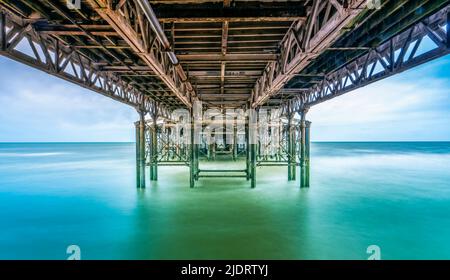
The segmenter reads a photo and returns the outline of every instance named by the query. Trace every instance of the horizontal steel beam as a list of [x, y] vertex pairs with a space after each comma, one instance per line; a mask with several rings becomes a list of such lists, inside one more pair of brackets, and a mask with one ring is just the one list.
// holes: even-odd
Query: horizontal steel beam
[[27, 23], [20, 18], [13, 16], [6, 12], [0, 11], [0, 54], [9, 58], [70, 82], [136, 108], [136, 109], [151, 113], [159, 113], [164, 116], [169, 114], [169, 111], [162, 105], [156, 102], [139, 89], [122, 80], [113, 73], [107, 73], [99, 70], [95, 62], [81, 53], [76, 49], [70, 46], [65, 45], [54, 37], [39, 32], [35, 30], [32, 24]]
[[243, 94], [229, 93], [219, 94], [221, 93], [209, 94], [204, 94], [200, 93], [199, 96], [202, 100], [213, 99], [229, 99], [242, 99], [243, 101], [251, 95], [249, 94]]
[[[251, 76], [255, 76], [259, 77], [261, 75], [262, 71], [225, 71], [225, 75], [224, 76], [225, 78], [230, 77]], [[190, 71], [189, 74], [190, 77], [205, 77], [220, 78], [221, 76], [221, 71]]]
[[298, 22], [286, 35], [280, 45], [280, 57], [267, 66], [262, 76], [255, 85], [251, 101], [253, 108], [264, 104], [271, 96], [276, 95], [281, 88], [293, 77], [306, 67], [319, 55], [332, 45], [342, 33], [343, 28], [347, 26], [359, 15], [366, 10], [367, 0], [348, 0], [344, 6], [340, 1], [329, 1], [313, 0], [312, 5], [312, 9], [308, 15], [306, 22]]
[[[326, 75], [317, 85], [306, 91], [298, 92], [297, 97], [285, 103], [283, 107], [284, 111], [299, 111], [326, 101], [367, 85], [402, 72], [443, 56], [450, 53], [448, 29], [444, 28], [448, 22], [448, 15], [450, 10], [450, 6], [447, 7], [400, 33], [339, 69]], [[435, 45], [435, 49], [425, 45], [423, 48], [429, 50], [420, 53], [421, 46], [424, 42], [425, 38], [429, 38]]]
[[218, 54], [204, 54], [198, 53], [200, 54], [179, 54], [177, 55], [181, 62], [190, 61], [194, 61], [217, 62], [223, 62], [221, 61], [230, 62], [267, 62], [276, 60], [279, 56], [275, 54], [254, 53], [248, 54], [224, 54], [226, 55]]
[[243, 21], [247, 22], [252, 21], [294, 21], [306, 17], [306, 7], [303, 5], [293, 5], [289, 3], [267, 3], [261, 2], [256, 5], [252, 1], [244, 4], [227, 7], [220, 3], [188, 4], [156, 4], [152, 5], [156, 15], [161, 22], [216, 22], [225, 21], [232, 22]]
[[104, 0], [87, 0], [87, 2], [127, 43], [133, 50], [158, 76], [180, 101], [188, 107], [192, 107], [192, 100], [196, 95], [190, 83], [179, 65], [172, 64], [171, 60], [162, 42], [157, 39], [157, 35], [152, 29], [142, 10], [136, 5], [135, 1], [127, 1], [122, 5], [118, 5], [112, 8], [110, 1]]

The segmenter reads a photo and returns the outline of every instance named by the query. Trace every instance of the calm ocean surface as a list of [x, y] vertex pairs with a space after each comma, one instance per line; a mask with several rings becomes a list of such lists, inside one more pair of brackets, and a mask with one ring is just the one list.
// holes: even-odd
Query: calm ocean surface
[[[194, 190], [188, 188], [188, 167], [164, 167], [159, 169], [159, 182], [140, 192], [135, 187], [135, 147], [133, 143], [0, 144], [0, 259], [67, 259], [66, 248], [72, 244], [79, 245], [82, 259], [362, 259], [367, 259], [366, 249], [370, 245], [380, 246], [382, 259], [450, 259], [450, 143], [312, 143], [311, 189], [299, 190], [298, 182], [287, 182], [287, 168], [257, 168], [257, 188], [252, 190], [247, 181], [240, 179], [201, 179]], [[244, 162], [227, 163], [201, 163], [210, 168], [245, 166]]]

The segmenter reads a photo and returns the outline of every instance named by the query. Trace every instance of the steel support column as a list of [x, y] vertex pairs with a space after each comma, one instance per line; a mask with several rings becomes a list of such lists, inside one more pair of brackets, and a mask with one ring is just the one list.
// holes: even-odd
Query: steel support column
[[135, 122], [135, 132], [136, 138], [135, 136], [136, 146], [136, 187], [139, 188], [141, 187], [140, 182], [140, 121], [136, 121], [138, 122]]
[[258, 136], [258, 132], [257, 115], [255, 111], [251, 111], [249, 114], [248, 119], [248, 130], [249, 134], [248, 139], [249, 137], [250, 158], [249, 167], [251, 184], [251, 188], [255, 188], [256, 186], [256, 169], [258, 142], [259, 144]]
[[305, 135], [305, 176], [306, 178], [305, 187], [310, 187], [310, 134], [311, 122], [307, 121], [306, 120]]
[[446, 36], [447, 34], [446, 38], [447, 48], [450, 49], [450, 8], [447, 12], [447, 16], [446, 31]]
[[300, 187], [303, 188], [309, 187], [309, 148], [310, 144], [309, 143], [310, 139], [309, 126], [310, 128], [309, 122], [306, 121], [306, 115], [308, 110], [304, 109], [301, 114], [300, 131], [301, 135], [300, 146], [300, 155], [301, 153], [300, 162]]
[[237, 129], [237, 124], [236, 121], [233, 127], [233, 160], [235, 161], [237, 160], [238, 150], [238, 146]]
[[6, 48], [6, 17], [4, 13], [2, 12], [0, 12], [0, 50], [4, 51]]
[[245, 133], [246, 147], [245, 145], [246, 151], [246, 168], [247, 180], [250, 180], [251, 175], [250, 164], [250, 150], [249, 131], [249, 120], [247, 116], [246, 118], [245, 129]]
[[[197, 182], [199, 178], [199, 162], [200, 150], [200, 146], [199, 142], [195, 141], [193, 143], [194, 168], [193, 173], [194, 171], [194, 178]], [[194, 139], [197, 140], [197, 136], [194, 135]], [[195, 132], [195, 129], [194, 130]]]
[[288, 114], [287, 134], [287, 138], [288, 160], [288, 180], [291, 181], [295, 181], [296, 179], [296, 153], [295, 132], [295, 128], [292, 123], [293, 119], [293, 115], [291, 112], [290, 114]]
[[257, 145], [252, 143], [250, 145], [250, 165], [251, 183], [251, 188], [255, 188], [256, 186], [256, 165], [257, 149]]
[[150, 136], [151, 140], [150, 145], [150, 180], [153, 181], [157, 181], [158, 179], [158, 132], [157, 121], [157, 117], [156, 115], [152, 115], [152, 123], [150, 131]]
[[195, 184], [195, 180], [196, 176], [195, 171], [196, 173], [195, 152], [195, 136], [194, 121], [194, 117], [192, 111], [191, 112], [191, 123], [190, 142], [188, 146], [189, 148], [189, 160], [190, 180], [190, 188], [194, 188]]
[[291, 160], [291, 167], [292, 171], [291, 172], [291, 180], [294, 181], [296, 180], [296, 176], [297, 160], [297, 142], [295, 141], [296, 137], [296, 129], [295, 125], [291, 124], [290, 134], [291, 152], [292, 153]]
[[140, 119], [137, 126], [136, 144], [137, 146], [137, 177], [138, 185], [137, 183], [138, 188], [145, 188], [145, 165], [146, 161], [145, 140], [145, 112], [143, 111], [139, 111]]

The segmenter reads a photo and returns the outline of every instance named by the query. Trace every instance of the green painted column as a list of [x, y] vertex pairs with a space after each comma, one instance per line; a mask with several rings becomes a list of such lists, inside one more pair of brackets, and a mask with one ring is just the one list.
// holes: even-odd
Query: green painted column
[[305, 187], [310, 187], [310, 134], [311, 122], [307, 121], [306, 120], [305, 135], [305, 176], [306, 178]]
[[211, 141], [214, 143], [209, 143], [208, 146], [208, 160], [215, 160], [216, 154], [215, 156], [216, 142], [216, 135], [215, 133], [216, 132], [212, 133], [211, 137], [214, 138], [214, 141]]
[[248, 117], [245, 126], [245, 131], [246, 149], [246, 170], [247, 180], [250, 180], [251, 175], [250, 164], [250, 151], [249, 132]]
[[296, 129], [295, 125], [291, 125], [290, 130], [290, 135], [291, 153], [292, 151], [291, 160], [291, 180], [294, 181], [296, 180], [297, 159], [297, 154], [296, 135]]
[[446, 40], [447, 44], [447, 48], [450, 48], [450, 10], [447, 10], [447, 17], [446, 32], [447, 38]]
[[194, 143], [194, 176], [196, 181], [198, 181], [199, 171], [199, 154], [200, 144], [196, 143]]
[[155, 115], [153, 116], [152, 117], [152, 125], [150, 130], [151, 132], [150, 138], [151, 136], [150, 155], [151, 158], [150, 163], [150, 178], [153, 182], [158, 180], [158, 139], [157, 116]]
[[295, 130], [295, 126], [293, 126], [292, 122], [293, 118], [293, 114], [289, 114], [288, 117], [287, 132], [286, 130], [287, 135], [287, 139], [288, 159], [288, 181], [295, 181], [296, 179], [296, 159]]
[[257, 144], [250, 144], [251, 156], [250, 166], [251, 182], [251, 188], [255, 188], [256, 186], [256, 164], [257, 148]]
[[4, 51], [5, 50], [6, 50], [7, 41], [6, 38], [6, 18], [5, 14], [1, 11], [0, 12], [0, 50]]
[[145, 114], [142, 110], [138, 113], [140, 114], [139, 131], [139, 166], [140, 188], [145, 188], [145, 176], [146, 152], [145, 148], [146, 144], [145, 137]]
[[140, 182], [140, 123], [139, 121], [135, 123], [135, 130], [136, 138], [135, 136], [136, 144], [136, 187], [139, 188], [141, 187]]
[[193, 116], [191, 116], [191, 130], [189, 148], [189, 159], [190, 165], [189, 163], [190, 175], [190, 188], [194, 188], [195, 184], [195, 167], [196, 169], [195, 159], [194, 142], [195, 144], [194, 137], [194, 127]]
[[300, 187], [303, 188], [309, 187], [309, 152], [308, 150], [310, 145], [309, 143], [310, 139], [309, 126], [306, 120], [306, 114], [308, 110], [303, 110], [301, 115], [300, 130], [301, 135], [300, 148], [301, 157], [300, 160]]
[[233, 128], [233, 160], [235, 161], [237, 160], [238, 150], [238, 146], [237, 129], [237, 124], [235, 124]]

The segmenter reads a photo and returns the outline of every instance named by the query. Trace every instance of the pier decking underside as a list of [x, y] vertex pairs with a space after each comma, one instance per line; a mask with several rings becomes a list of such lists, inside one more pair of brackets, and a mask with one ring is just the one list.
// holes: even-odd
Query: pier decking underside
[[[307, 112], [314, 105], [448, 54], [450, 49], [449, 22], [449, 0], [395, 0], [377, 1], [355, 0], [234, 1], [198, 0], [127, 0], [81, 0], [78, 6], [68, 6], [66, 0], [2, 0], [0, 4], [0, 54], [132, 106], [140, 113], [140, 121], [136, 124], [137, 146], [137, 180], [139, 188], [145, 186], [146, 168], [150, 169], [150, 180], [157, 180], [157, 166], [187, 165], [191, 173], [190, 187], [201, 177], [240, 176], [251, 181], [251, 186], [255, 188], [256, 166], [287, 165], [289, 180], [295, 180], [298, 171], [301, 186], [309, 187], [309, 144], [310, 124], [306, 119]], [[232, 129], [225, 132], [232, 135], [230, 143], [208, 144], [203, 140], [198, 143], [174, 143], [171, 137], [174, 128], [170, 125], [177, 122], [172, 113], [176, 109], [187, 109], [193, 119], [193, 105], [200, 101], [205, 109], [214, 108], [224, 113], [226, 109], [277, 109], [278, 119], [268, 126], [272, 134], [278, 133], [276, 149], [265, 149], [266, 142], [260, 137], [256, 143], [249, 141], [249, 124], [247, 115], [245, 130]], [[228, 154], [231, 159], [246, 157], [246, 170], [214, 172], [199, 169], [199, 160], [213, 160], [216, 153]]]

